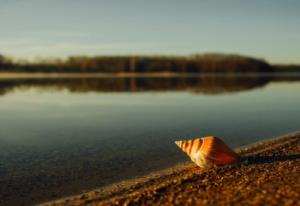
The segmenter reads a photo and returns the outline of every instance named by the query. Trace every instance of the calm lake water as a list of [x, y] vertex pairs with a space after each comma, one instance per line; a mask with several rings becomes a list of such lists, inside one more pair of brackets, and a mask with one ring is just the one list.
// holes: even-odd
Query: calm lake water
[[219, 136], [232, 147], [237, 147], [290, 132], [300, 130], [300, 75], [274, 76], [270, 75], [226, 76], [211, 76], [176, 78], [101, 78], [67, 79], [0, 79], [0, 198], [3, 204], [17, 204], [13, 195], [17, 194], [24, 204], [56, 198], [131, 178], [180, 163], [189, 159], [175, 146], [174, 141], [208, 135]]

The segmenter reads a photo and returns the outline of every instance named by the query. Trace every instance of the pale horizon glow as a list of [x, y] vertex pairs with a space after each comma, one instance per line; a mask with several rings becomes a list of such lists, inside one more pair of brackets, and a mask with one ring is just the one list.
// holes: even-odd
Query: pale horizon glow
[[257, 0], [251, 1], [242, 0], [214, 1], [179, 0], [149, 1], [130, 0], [126, 1], [116, 0], [109, 1], [57, 0], [0, 0], [0, 54], [19, 59], [33, 59], [38, 57], [63, 58], [73, 55], [85, 55], [89, 56], [102, 55], [188, 55], [198, 53], [232, 53], [262, 58], [272, 63], [281, 63], [300, 64], [300, 1], [285, 0], [261, 1]]

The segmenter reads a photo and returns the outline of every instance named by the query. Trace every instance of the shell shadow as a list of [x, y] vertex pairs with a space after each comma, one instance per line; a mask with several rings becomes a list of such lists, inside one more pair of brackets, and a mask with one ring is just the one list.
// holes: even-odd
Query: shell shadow
[[261, 155], [249, 156], [243, 157], [242, 162], [242, 163], [246, 165], [255, 164], [263, 164], [268, 163], [281, 162], [291, 160], [295, 160], [300, 159], [300, 154], [294, 154], [292, 155], [279, 155], [265, 156]]

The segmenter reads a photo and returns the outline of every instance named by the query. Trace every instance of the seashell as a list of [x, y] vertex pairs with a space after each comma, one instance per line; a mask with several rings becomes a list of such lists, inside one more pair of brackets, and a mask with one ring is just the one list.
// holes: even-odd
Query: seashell
[[206, 137], [198, 138], [193, 140], [189, 140], [175, 141], [175, 144], [183, 150], [191, 159], [196, 164], [201, 167], [207, 167], [213, 165], [220, 165], [231, 164], [237, 162], [239, 159], [239, 155], [236, 153], [230, 148], [220, 139], [216, 137], [212, 136], [208, 136]]

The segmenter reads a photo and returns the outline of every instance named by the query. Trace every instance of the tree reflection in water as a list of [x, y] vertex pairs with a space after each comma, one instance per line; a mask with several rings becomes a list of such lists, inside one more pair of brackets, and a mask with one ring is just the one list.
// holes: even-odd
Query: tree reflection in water
[[160, 91], [187, 91], [195, 93], [217, 95], [217, 94], [238, 92], [262, 87], [271, 82], [286, 81], [300, 81], [300, 75], [281, 76], [267, 75], [201, 75], [203, 76], [187, 77], [176, 77], [168, 78], [164, 77], [154, 78], [155, 77], [148, 78], [142, 77], [92, 78], [49, 78], [5, 79], [0, 80], [0, 95], [4, 95], [15, 89], [26, 89], [34, 87], [44, 90], [54, 90], [58, 91], [67, 89], [70, 92], [137, 92]]

